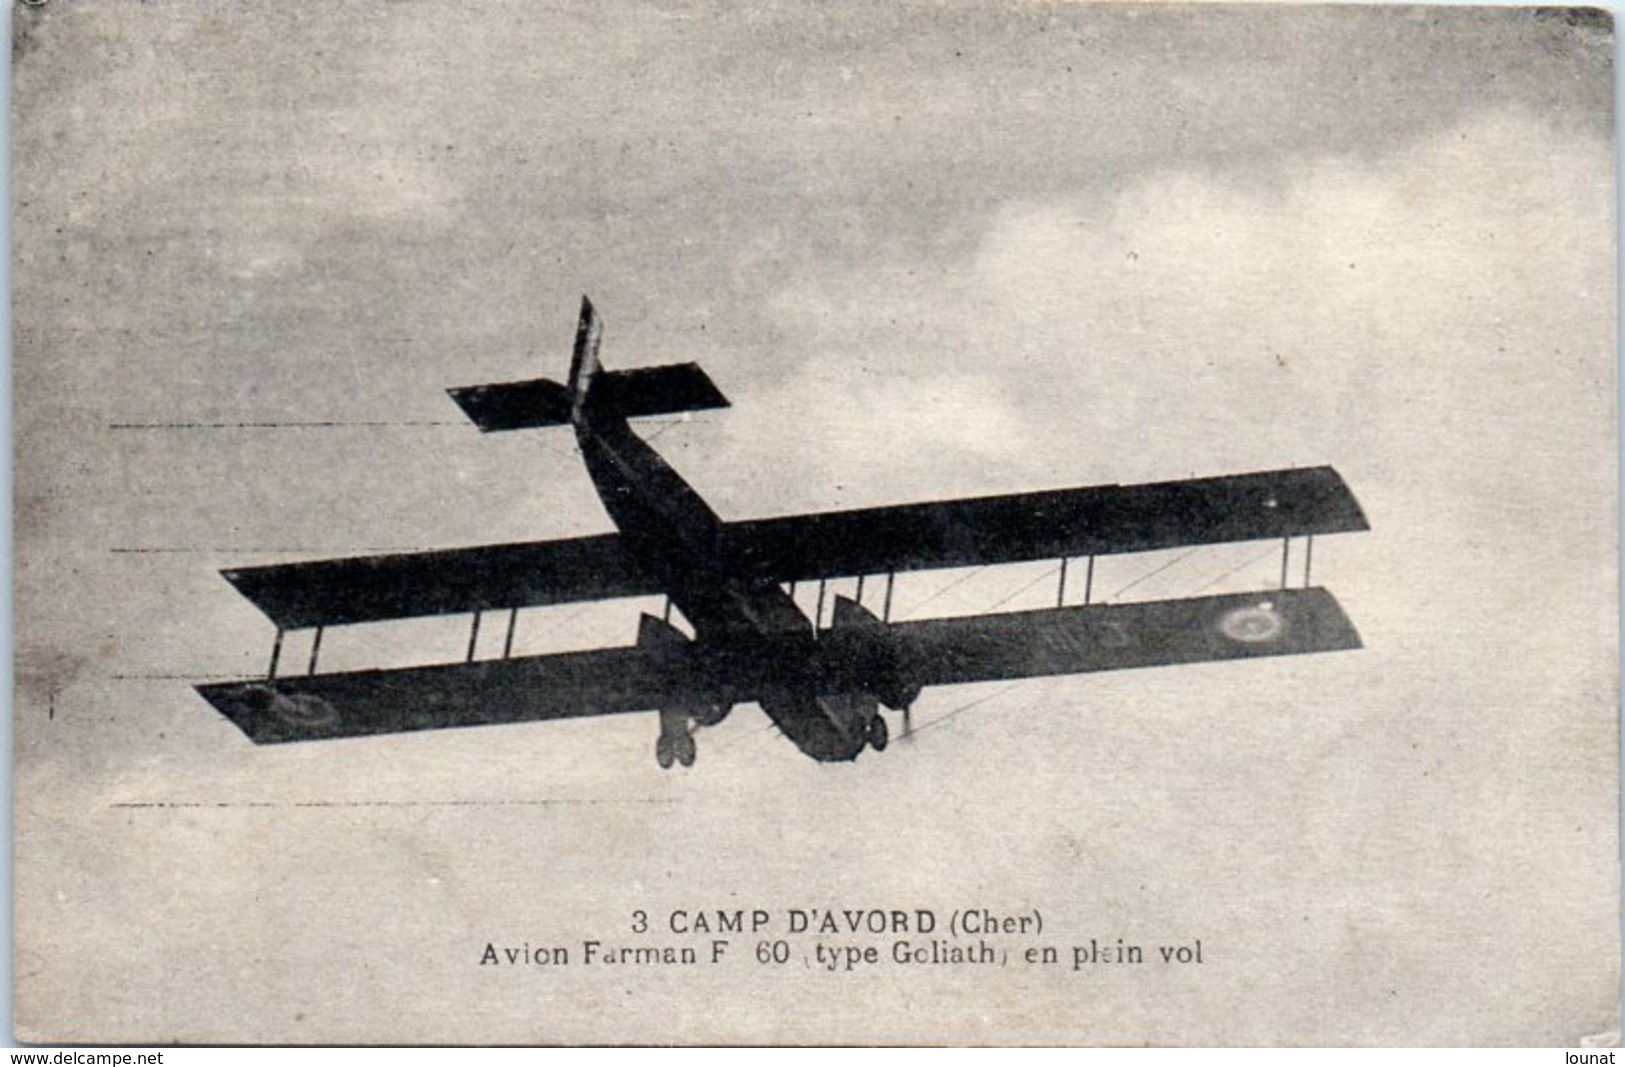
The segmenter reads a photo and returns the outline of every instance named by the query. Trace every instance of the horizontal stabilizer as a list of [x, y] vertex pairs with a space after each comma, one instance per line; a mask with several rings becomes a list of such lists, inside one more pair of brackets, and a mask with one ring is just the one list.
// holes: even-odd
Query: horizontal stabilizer
[[483, 432], [492, 432], [569, 425], [571, 421], [571, 402], [568, 390], [557, 382], [545, 379], [475, 386], [450, 389], [448, 393], [473, 423]]
[[[684, 364], [615, 371], [600, 370], [592, 375], [584, 407], [589, 417], [626, 419], [729, 407], [729, 403], [698, 364]], [[455, 388], [447, 391], [471, 421], [484, 433], [571, 425], [572, 419], [572, 397], [568, 388], [547, 378], [528, 381]]]
[[593, 417], [632, 418], [729, 407], [729, 403], [707, 375], [696, 363], [683, 364], [612, 371], [599, 371], [592, 381], [586, 400], [587, 413]]

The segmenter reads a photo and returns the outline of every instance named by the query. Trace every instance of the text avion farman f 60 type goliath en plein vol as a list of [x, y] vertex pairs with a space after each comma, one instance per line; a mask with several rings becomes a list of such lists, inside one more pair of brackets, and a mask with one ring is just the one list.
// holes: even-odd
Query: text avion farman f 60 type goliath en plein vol
[[[198, 686], [203, 696], [258, 744], [646, 711], [659, 712], [658, 761], [693, 764], [695, 727], [718, 724], [736, 704], [755, 702], [802, 752], [818, 761], [844, 761], [887, 746], [889, 731], [882, 707], [906, 713], [923, 687], [1359, 648], [1359, 636], [1329, 591], [1308, 584], [1313, 536], [1367, 529], [1359, 504], [1330, 466], [1125, 486], [1100, 486], [732, 522], [721, 519], [629, 424], [630, 419], [728, 406], [711, 379], [694, 363], [613, 372], [598, 364], [602, 323], [584, 298], [567, 385], [545, 379], [453, 389], [450, 395], [481, 431], [493, 432], [569, 425], [616, 535], [234, 569], [224, 576], [276, 624], [276, 641], [266, 678]], [[1271, 538], [1283, 544], [1281, 587], [1270, 591], [1115, 604], [1091, 602], [1094, 559], [1099, 556]], [[1060, 559], [1055, 607], [976, 616], [893, 621], [893, 580], [903, 571]], [[326, 627], [471, 612], [473, 620], [466, 661], [441, 665], [322, 674], [315, 667]], [[633, 646], [543, 655], [511, 655], [518, 611], [539, 605], [664, 594], [665, 618], [644, 614]], [[284, 632], [315, 629], [308, 672], [294, 677], [276, 673]], [[500, 659], [475, 659], [480, 621], [491, 613], [506, 613], [507, 634]], [[1294, 538], [1304, 538], [1304, 583], [1289, 588], [1286, 560]], [[1082, 603], [1066, 603], [1067, 565], [1083, 562]], [[810, 618], [794, 597], [795, 583], [817, 582], [817, 605]], [[825, 597], [829, 580], [859, 577], [857, 597]], [[863, 577], [873, 578], [878, 611], [863, 603]], [[673, 606], [689, 621], [693, 638], [670, 622]]]

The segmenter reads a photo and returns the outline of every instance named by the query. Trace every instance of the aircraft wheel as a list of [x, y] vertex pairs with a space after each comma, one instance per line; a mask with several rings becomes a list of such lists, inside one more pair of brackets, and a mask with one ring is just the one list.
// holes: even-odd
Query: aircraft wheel
[[668, 769], [672, 767], [676, 755], [671, 738], [662, 733], [657, 740], [656, 750], [657, 762], [662, 769]]
[[699, 726], [708, 727], [717, 725], [725, 719], [730, 709], [723, 705], [704, 705], [695, 713], [691, 716], [694, 723]]
[[697, 751], [695, 740], [691, 734], [684, 733], [678, 735], [675, 739], [675, 755], [678, 762], [684, 767], [692, 767], [696, 759]]
[[889, 743], [889, 728], [884, 717], [877, 711], [868, 724], [866, 730], [866, 738], [870, 746], [877, 752], [884, 751]]

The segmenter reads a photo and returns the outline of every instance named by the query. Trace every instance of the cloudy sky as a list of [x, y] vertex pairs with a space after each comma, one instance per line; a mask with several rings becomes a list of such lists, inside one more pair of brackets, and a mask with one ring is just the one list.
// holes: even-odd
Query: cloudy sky
[[[1515, 10], [950, 4], [824, 7], [353, 4], [254, 11], [201, 4], [22, 8], [14, 28], [20, 1019], [47, 1036], [434, 1040], [761, 1038], [1152, 1041], [1562, 1042], [1615, 1027], [1614, 163], [1611, 28], [1585, 17]], [[705, 736], [694, 772], [657, 772], [651, 720], [546, 725], [257, 750], [190, 692], [189, 681], [261, 670], [271, 629], [216, 573], [246, 563], [603, 532], [609, 528], [564, 434], [477, 435], [444, 396], [445, 387], [563, 372], [581, 293], [604, 311], [609, 366], [699, 360], [736, 406], [648, 432], [726, 517], [1331, 463], [1361, 498], [1374, 531], [1316, 545], [1317, 578], [1338, 593], [1369, 647], [1355, 654], [927, 694], [912, 743], [850, 767], [814, 767], [745, 708]], [[923, 977], [764, 987], [748, 969], [705, 978], [698, 992], [657, 976], [630, 997], [592, 975], [495, 981], [466, 958], [487, 940], [572, 939], [613, 930], [630, 908], [878, 902], [947, 908], [971, 899], [1044, 910], [1067, 937], [1202, 937], [1218, 962], [1196, 975]], [[526, 642], [630, 640], [638, 605], [527, 619]], [[1140, 593], [1186, 596], [1233, 566], [1241, 589], [1269, 583], [1275, 563], [1244, 551], [1172, 567]], [[1043, 570], [970, 581], [931, 610], [987, 607]], [[396, 637], [430, 660], [459, 654], [462, 620]], [[367, 636], [333, 633], [323, 659], [362, 667]], [[688, 1016], [714, 995], [731, 1006], [723, 1022]], [[944, 582], [903, 590], [922, 611]], [[1153, 564], [1121, 562], [1125, 586]]]

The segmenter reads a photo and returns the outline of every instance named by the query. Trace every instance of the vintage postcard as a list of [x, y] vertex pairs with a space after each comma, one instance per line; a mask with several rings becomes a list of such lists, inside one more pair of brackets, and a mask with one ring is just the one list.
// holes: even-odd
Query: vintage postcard
[[16, 595], [16, 1028], [21, 1040], [58, 1043], [1608, 1044], [1619, 1030], [1614, 24], [1598, 9], [1025, 3], [224, 4], [46, 0], [12, 12]]

